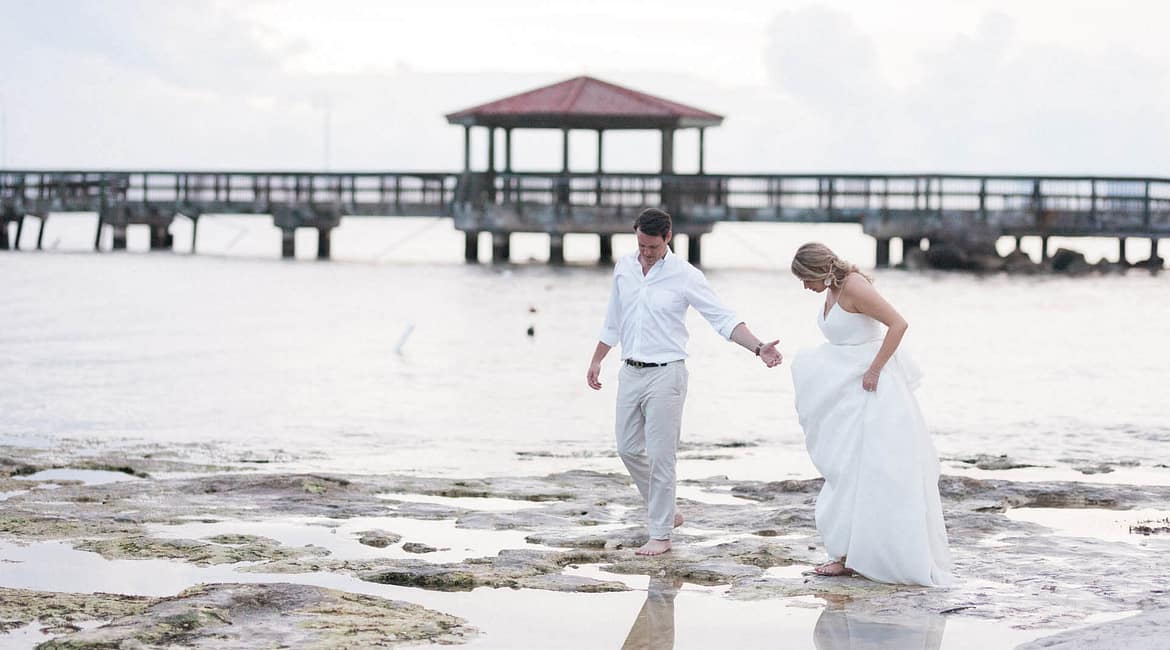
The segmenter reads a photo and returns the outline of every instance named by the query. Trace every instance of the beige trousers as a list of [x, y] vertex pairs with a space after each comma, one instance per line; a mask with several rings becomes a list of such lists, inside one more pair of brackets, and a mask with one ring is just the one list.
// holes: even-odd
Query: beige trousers
[[688, 372], [682, 360], [660, 367], [636, 368], [623, 363], [619, 376], [615, 426], [618, 453], [647, 505], [649, 537], [661, 540], [670, 539], [675, 513], [676, 483], [676, 452], [681, 432], [681, 418], [687, 390]]

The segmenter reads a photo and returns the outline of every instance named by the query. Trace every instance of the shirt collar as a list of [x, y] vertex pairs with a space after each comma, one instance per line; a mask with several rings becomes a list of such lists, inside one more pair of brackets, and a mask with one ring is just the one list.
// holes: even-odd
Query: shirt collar
[[[653, 268], [659, 266], [660, 264], [664, 266], [668, 262], [666, 261], [675, 255], [668, 247], [666, 252], [660, 260], [650, 267]], [[640, 253], [635, 252], [634, 256], [634, 260], [636, 264], [640, 266]]]

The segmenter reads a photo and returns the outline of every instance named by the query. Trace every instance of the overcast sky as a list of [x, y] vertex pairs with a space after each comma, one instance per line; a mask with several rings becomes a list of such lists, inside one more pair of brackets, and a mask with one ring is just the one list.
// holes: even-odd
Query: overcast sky
[[[461, 164], [461, 128], [447, 125], [442, 114], [584, 73], [725, 115], [725, 125], [708, 131], [708, 171], [914, 171], [1136, 174], [1170, 177], [1170, 38], [1170, 4], [1162, 1], [1009, 0], [833, 0], [822, 2], [727, 0], [721, 2], [602, 0], [575, 3], [520, 0], [201, 2], [0, 0], [0, 113], [4, 114], [0, 158], [9, 168], [382, 169], [456, 170]], [[653, 170], [657, 162], [657, 135], [626, 133], [607, 136], [605, 167], [615, 170]], [[520, 169], [557, 169], [560, 146], [551, 132], [516, 135], [514, 163]], [[593, 134], [580, 133], [573, 138], [573, 167], [586, 171], [596, 164]], [[676, 145], [679, 171], [695, 169], [695, 134], [682, 133]]]

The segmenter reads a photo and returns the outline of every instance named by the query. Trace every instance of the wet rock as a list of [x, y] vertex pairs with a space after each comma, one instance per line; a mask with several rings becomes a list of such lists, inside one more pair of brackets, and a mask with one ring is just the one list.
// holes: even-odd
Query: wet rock
[[44, 632], [51, 634], [61, 634], [78, 631], [80, 623], [117, 618], [141, 612], [153, 601], [147, 598], [103, 593], [83, 594], [57, 593], [0, 587], [0, 635], [33, 622], [37, 623]]
[[1170, 630], [1170, 608], [1149, 611], [1123, 619], [1076, 629], [1045, 637], [1017, 646], [1017, 650], [1094, 650], [1102, 648], [1124, 648], [1128, 650], [1164, 650], [1168, 645], [1167, 630]]
[[1018, 250], [1014, 250], [1004, 257], [1002, 262], [1003, 270], [1012, 274], [1034, 274], [1042, 272], [1045, 268], [1041, 264], [1034, 262], [1030, 256]]
[[458, 565], [438, 565], [420, 562], [412, 565], [401, 565], [358, 575], [363, 580], [376, 583], [420, 588], [441, 591], [469, 591], [480, 586], [514, 586], [514, 578], [507, 581], [503, 579], [495, 580], [484, 571], [477, 571]]
[[524, 588], [563, 592], [592, 593], [604, 593], [628, 591], [631, 589], [627, 585], [619, 581], [602, 581], [587, 577], [558, 574], [546, 574], [519, 579], [518, 586]]
[[899, 268], [914, 271], [928, 269], [930, 266], [926, 252], [920, 248], [909, 248], [904, 250], [902, 260], [899, 264]]
[[282, 560], [306, 557], [321, 557], [330, 554], [327, 549], [314, 546], [286, 547], [271, 539], [244, 535], [211, 537], [212, 543], [185, 539], [161, 539], [141, 536], [91, 540], [86, 540], [75, 545], [78, 550], [95, 552], [108, 559], [174, 559], [183, 560], [199, 566], [204, 566], [273, 560]]
[[1157, 255], [1152, 255], [1151, 257], [1135, 263], [1133, 267], [1147, 269], [1153, 271], [1162, 270], [1165, 266], [1165, 259]]
[[23, 540], [48, 540], [67, 539], [85, 536], [110, 535], [135, 535], [142, 533], [142, 527], [134, 522], [120, 522], [111, 514], [102, 519], [83, 519], [35, 513], [22, 509], [7, 509], [0, 513], [0, 534]]
[[760, 568], [727, 560], [711, 560], [682, 565], [671, 574], [685, 581], [700, 584], [726, 584], [743, 578], [760, 576], [763, 572]]
[[1085, 274], [1092, 271], [1092, 267], [1087, 261], [1083, 253], [1069, 249], [1063, 248], [1059, 248], [1051, 257], [1049, 260], [1050, 267], [1053, 271], [1076, 275]]
[[771, 501], [788, 498], [795, 494], [800, 495], [815, 495], [819, 492], [823, 484], [823, 479], [789, 480], [766, 482], [750, 481], [740, 482], [731, 487], [731, 495], [756, 501]]
[[400, 535], [382, 530], [369, 530], [358, 533], [359, 537], [359, 543], [376, 548], [384, 548], [397, 543], [403, 538]]
[[432, 553], [438, 551], [438, 548], [421, 543], [413, 542], [407, 542], [402, 545], [403, 550], [410, 553], [421, 554]]
[[43, 650], [58, 650], [78, 648], [183, 647], [205, 648], [280, 647], [315, 648], [394, 646], [425, 642], [447, 644], [464, 643], [477, 633], [461, 619], [412, 604], [304, 585], [280, 584], [218, 584], [193, 587], [172, 598], [160, 599], [139, 613], [122, 616], [101, 627], [77, 632], [39, 645]]
[[[571, 518], [557, 516], [544, 511], [527, 510], [511, 512], [477, 512], [462, 514], [456, 521], [457, 525], [462, 528], [490, 530], [538, 529], [551, 527], [556, 528], [562, 528], [573, 524]], [[583, 525], [595, 525], [595, 521]]]
[[1089, 475], [1098, 474], [1110, 473], [1114, 471], [1114, 468], [1110, 465], [1106, 463], [1097, 463], [1095, 464], [1081, 465], [1074, 467], [1075, 470], [1083, 474]]
[[1036, 467], [1036, 465], [1015, 461], [1005, 454], [996, 455], [982, 454], [978, 454], [974, 456], [952, 459], [969, 465], [973, 465], [977, 468], [983, 470], [1004, 470], [1033, 467]]
[[575, 564], [604, 562], [615, 557], [611, 554], [588, 551], [554, 552], [531, 549], [505, 549], [496, 556], [470, 559], [460, 563], [435, 564], [418, 560], [393, 560], [356, 563], [347, 561], [344, 571], [353, 573], [364, 581], [442, 591], [466, 591], [479, 587], [548, 589], [558, 591], [583, 591], [588, 592], [626, 590], [599, 580], [577, 580], [561, 574], [564, 567]]

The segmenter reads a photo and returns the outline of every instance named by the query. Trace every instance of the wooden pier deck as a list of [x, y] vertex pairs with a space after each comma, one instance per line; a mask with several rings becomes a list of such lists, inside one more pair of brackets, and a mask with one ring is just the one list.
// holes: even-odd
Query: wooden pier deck
[[[610, 236], [628, 232], [636, 212], [647, 206], [663, 206], [675, 216], [676, 232], [688, 235], [688, 258], [701, 262], [701, 238], [722, 221], [859, 223], [876, 242], [878, 266], [888, 264], [891, 239], [917, 242], [976, 232], [985, 236], [1100, 237], [1161, 239], [1170, 236], [1170, 179], [1130, 177], [904, 174], [698, 174], [427, 172], [318, 173], [314, 172], [34, 171], [0, 170], [0, 250], [18, 247], [26, 221], [39, 220], [38, 249], [46, 220], [55, 212], [95, 212], [100, 217], [94, 250], [100, 249], [102, 229], [111, 228], [114, 250], [125, 248], [126, 229], [134, 224], [151, 228], [151, 249], [171, 249], [169, 226], [179, 215], [197, 222], [207, 214], [253, 214], [270, 216], [283, 235], [282, 255], [292, 258], [295, 229], [308, 227], [318, 231], [318, 257], [329, 258], [330, 234], [342, 217], [448, 216], [467, 237], [466, 259], [477, 260], [479, 233], [493, 233], [493, 260], [508, 260], [510, 234], [520, 232], [547, 233], [550, 237], [550, 262], [561, 262], [564, 234], [591, 233], [601, 237], [603, 260], [611, 256]], [[10, 224], [15, 224], [15, 242], [9, 235]]]

